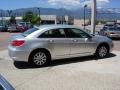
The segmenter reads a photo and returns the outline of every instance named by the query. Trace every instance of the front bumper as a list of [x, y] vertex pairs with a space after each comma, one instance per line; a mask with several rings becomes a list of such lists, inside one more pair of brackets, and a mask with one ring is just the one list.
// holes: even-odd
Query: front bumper
[[114, 45], [112, 41], [110, 48], [110, 52], [112, 52], [114, 48]]
[[9, 33], [11, 31], [15, 32], [13, 31], [20, 31], [16, 29], [8, 29]]
[[120, 34], [112, 34], [108, 35], [108, 37], [113, 38], [120, 38]]

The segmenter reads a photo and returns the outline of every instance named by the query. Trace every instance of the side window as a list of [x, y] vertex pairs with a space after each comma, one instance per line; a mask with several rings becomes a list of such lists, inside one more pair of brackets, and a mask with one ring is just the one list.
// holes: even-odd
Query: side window
[[68, 29], [67, 32], [68, 32], [67, 36], [71, 38], [88, 38], [90, 36], [88, 34], [79, 29], [72, 28], [74, 29]]
[[65, 38], [65, 34], [64, 29], [52, 29], [54, 30], [50, 30], [45, 32], [38, 37], [40, 38]]

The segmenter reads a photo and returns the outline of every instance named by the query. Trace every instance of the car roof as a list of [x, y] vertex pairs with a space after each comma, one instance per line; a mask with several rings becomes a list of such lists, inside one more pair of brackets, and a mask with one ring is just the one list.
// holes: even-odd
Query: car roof
[[[59, 24], [55, 25], [56, 24], [52, 25], [45, 25], [35, 26], [33, 27], [39, 29], [37, 30], [26, 37], [27, 38], [36, 37], [40, 35], [40, 34], [44, 32], [52, 29], [63, 28], [73, 28], [80, 29], [80, 28], [72, 25], [57, 25]], [[82, 30], [83, 29], [81, 29], [81, 30]]]
[[78, 28], [72, 25], [42, 25], [36, 28], [43, 29], [48, 29], [61, 28]]

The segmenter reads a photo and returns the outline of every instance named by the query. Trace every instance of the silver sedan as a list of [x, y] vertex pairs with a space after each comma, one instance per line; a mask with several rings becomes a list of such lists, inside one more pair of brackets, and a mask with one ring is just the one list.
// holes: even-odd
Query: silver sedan
[[112, 40], [106, 37], [102, 36], [92, 36], [81, 29], [73, 26], [65, 25], [45, 25], [43, 26], [37, 27], [30, 29], [23, 33], [18, 35], [12, 36], [9, 41], [10, 41], [10, 43], [8, 47], [9, 54], [12, 59], [14, 60], [21, 61], [25, 61], [35, 65], [40, 66], [46, 65], [52, 60], [59, 60], [64, 58], [77, 57], [83, 56], [94, 55], [99, 58], [103, 58], [107, 56], [111, 51], [113, 47], [113, 45]]
[[113, 39], [113, 38], [117, 38], [115, 39], [120, 38], [120, 32], [119, 28], [115, 27], [105, 27], [100, 31], [100, 35], [106, 36]]

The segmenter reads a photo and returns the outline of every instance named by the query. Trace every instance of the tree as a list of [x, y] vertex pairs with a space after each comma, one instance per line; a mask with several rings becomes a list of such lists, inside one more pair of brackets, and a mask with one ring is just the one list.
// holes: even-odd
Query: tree
[[16, 17], [15, 16], [11, 16], [9, 22], [9, 24], [16, 24]]
[[41, 19], [38, 15], [37, 17], [37, 14], [32, 13], [34, 12], [29, 11], [28, 13], [27, 11], [23, 17], [23, 21], [28, 22], [29, 22], [34, 25], [35, 24], [40, 24]]
[[[106, 24], [106, 21], [104, 20], [96, 20], [95, 23], [97, 26], [100, 22], [102, 24]], [[91, 20], [90, 20], [86, 23], [89, 25], [91, 25]]]

